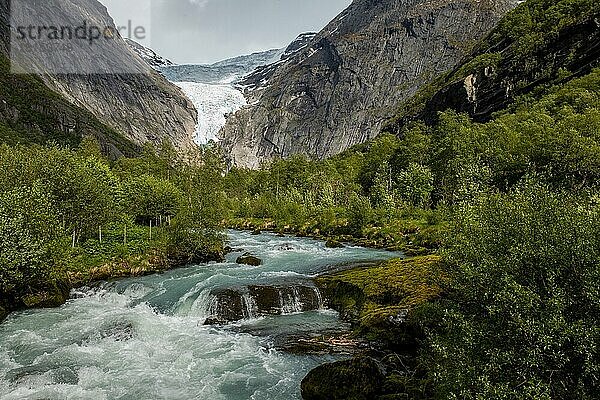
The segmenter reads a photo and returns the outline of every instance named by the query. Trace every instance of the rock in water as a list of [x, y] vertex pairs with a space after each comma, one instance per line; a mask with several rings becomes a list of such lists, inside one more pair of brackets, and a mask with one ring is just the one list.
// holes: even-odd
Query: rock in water
[[303, 400], [345, 400], [349, 399], [358, 400], [370, 400], [375, 399], [377, 395], [381, 393], [382, 386], [385, 376], [374, 359], [367, 357], [359, 357], [354, 359], [325, 364], [318, 367], [309, 372], [307, 376], [303, 379], [301, 386]]
[[248, 253], [245, 254], [237, 258], [236, 261], [237, 264], [241, 264], [253, 266], [259, 266], [262, 264], [262, 260]]
[[335, 240], [332, 239], [328, 239], [330, 240], [327, 240], [326, 244], [325, 244], [327, 248], [341, 248], [345, 247], [343, 244]]
[[204, 325], [221, 325], [229, 322], [241, 320], [244, 318], [244, 304], [242, 295], [239, 291], [232, 289], [223, 289], [221, 290], [215, 290], [210, 294], [216, 298], [214, 309], [211, 310], [213, 314], [205, 321]]
[[2, 307], [0, 305], [0, 324], [8, 315], [8, 311], [7, 311]]
[[270, 66], [259, 69], [243, 81], [249, 106], [243, 108], [228, 119], [219, 135], [232, 164], [254, 168], [258, 168], [263, 161], [278, 157], [286, 158], [294, 154], [304, 154], [320, 159], [333, 155], [377, 136], [390, 115], [394, 114], [399, 104], [413, 96], [420, 88], [442, 73], [456, 66], [470, 51], [473, 45], [493, 27], [503, 15], [517, 4], [517, 0], [478, 1], [467, 0], [428, 1], [424, 0], [354, 0], [350, 6], [314, 37], [308, 37], [307, 44], [290, 57]]

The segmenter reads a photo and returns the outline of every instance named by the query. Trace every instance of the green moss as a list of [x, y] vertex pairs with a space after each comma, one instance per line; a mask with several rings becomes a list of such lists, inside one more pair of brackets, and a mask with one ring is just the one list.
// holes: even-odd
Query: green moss
[[68, 297], [68, 292], [66, 293], [58, 288], [55, 288], [50, 290], [33, 294], [28, 295], [22, 298], [23, 304], [28, 308], [46, 308], [57, 307], [65, 303]]
[[[431, 256], [419, 257], [408, 259], [395, 259], [374, 267], [368, 267], [350, 270], [318, 278], [319, 284], [327, 286], [338, 281], [358, 287], [367, 299], [375, 305], [395, 305], [395, 307], [410, 308], [432, 299], [440, 295], [441, 291], [439, 284], [439, 271], [438, 267], [440, 260], [440, 256]], [[372, 310], [377, 311], [376, 306]]]
[[399, 351], [414, 351], [418, 339], [421, 335], [418, 320], [413, 318], [412, 311], [421, 305], [437, 298], [443, 293], [441, 287], [445, 278], [441, 271], [439, 256], [427, 256], [408, 259], [394, 259], [375, 266], [360, 267], [316, 278], [316, 283], [325, 293], [333, 308], [339, 311], [342, 317], [353, 322], [356, 328], [355, 332], [374, 342], [380, 343], [389, 349], [395, 349]]

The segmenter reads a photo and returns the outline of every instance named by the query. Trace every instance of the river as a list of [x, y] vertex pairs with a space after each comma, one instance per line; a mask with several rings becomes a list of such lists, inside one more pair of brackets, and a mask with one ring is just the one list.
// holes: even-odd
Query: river
[[[329, 249], [321, 241], [268, 234], [254, 236], [247, 232], [229, 231], [228, 236], [229, 245], [237, 251], [228, 254], [226, 262], [188, 266], [158, 275], [109, 282], [73, 291], [70, 300], [60, 308], [13, 313], [0, 327], [0, 399], [7, 399], [174, 399], [239, 400], [300, 399], [300, 381], [309, 370], [322, 363], [333, 360], [336, 356], [294, 355], [278, 351], [274, 343], [290, 334], [348, 329], [333, 311], [324, 309], [318, 290], [311, 286], [310, 278], [341, 265], [391, 258], [400, 254], [357, 247]], [[223, 312], [240, 313], [240, 318], [225, 325], [204, 326], [205, 320]], [[234, 260], [246, 251], [263, 259], [263, 265], [256, 267], [237, 265]], [[276, 294], [277, 299], [256, 297], [265, 291]], [[269, 309], [269, 301], [278, 303]]]

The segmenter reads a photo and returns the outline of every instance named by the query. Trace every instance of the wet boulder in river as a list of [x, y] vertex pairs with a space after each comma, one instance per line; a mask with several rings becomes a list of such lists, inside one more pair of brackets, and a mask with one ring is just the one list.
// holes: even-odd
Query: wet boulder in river
[[341, 243], [333, 239], [328, 239], [330, 240], [327, 240], [326, 244], [325, 244], [327, 248], [344, 248], [345, 246]]
[[262, 264], [262, 260], [257, 257], [252, 255], [249, 253], [245, 253], [245, 254], [237, 258], [236, 261], [237, 264], [241, 264], [253, 266], [259, 266]]

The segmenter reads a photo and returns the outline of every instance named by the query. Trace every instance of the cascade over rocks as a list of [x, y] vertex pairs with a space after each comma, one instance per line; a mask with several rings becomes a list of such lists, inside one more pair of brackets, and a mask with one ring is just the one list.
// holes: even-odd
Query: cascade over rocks
[[285, 286], [254, 285], [243, 288], [231, 288], [212, 290], [206, 306], [209, 315], [205, 321], [204, 325], [215, 325], [255, 318], [262, 316], [287, 314], [322, 309], [324, 305], [324, 301], [319, 290], [315, 286], [297, 284]]

